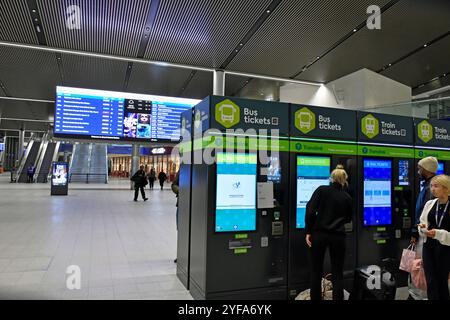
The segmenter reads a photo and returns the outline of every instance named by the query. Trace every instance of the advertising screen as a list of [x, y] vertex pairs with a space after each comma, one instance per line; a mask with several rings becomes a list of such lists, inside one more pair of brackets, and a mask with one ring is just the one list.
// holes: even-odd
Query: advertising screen
[[399, 160], [399, 185], [404, 186], [408, 186], [409, 184], [409, 164], [408, 160]]
[[364, 226], [369, 226], [390, 225], [392, 222], [391, 207], [391, 192], [392, 170], [392, 160], [365, 159], [363, 168], [364, 176], [364, 205], [363, 214]]
[[67, 185], [68, 181], [68, 167], [67, 163], [53, 163], [52, 172], [52, 185], [55, 186], [63, 186]]
[[256, 230], [256, 194], [257, 154], [232, 153], [217, 153], [217, 178], [216, 201], [216, 209], [215, 232], [229, 232], [252, 231]]
[[315, 190], [320, 186], [325, 185], [329, 185], [330, 167], [330, 157], [297, 156], [297, 193], [296, 228], [305, 228], [305, 222], [306, 206]]
[[56, 96], [54, 128], [55, 137], [62, 137], [115, 140], [138, 141], [178, 141], [180, 134], [180, 121], [182, 112], [196, 105], [200, 100], [178, 98], [128, 93], [64, 87], [58, 86]]
[[0, 152], [4, 151], [5, 147], [5, 144], [4, 143], [0, 143]]
[[438, 162], [438, 171], [437, 169], [436, 175], [444, 174], [445, 173], [445, 169], [444, 164], [443, 162]]
[[281, 180], [281, 169], [280, 160], [278, 156], [271, 156], [268, 165], [268, 172], [267, 177], [268, 181], [271, 181], [275, 183], [279, 183]]

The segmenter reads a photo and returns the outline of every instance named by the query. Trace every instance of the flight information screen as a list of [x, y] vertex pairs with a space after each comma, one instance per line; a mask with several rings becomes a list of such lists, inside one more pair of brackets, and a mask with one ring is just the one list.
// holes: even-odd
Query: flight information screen
[[297, 156], [297, 198], [296, 221], [296, 229], [305, 228], [305, 223], [306, 205], [311, 198], [315, 190], [320, 186], [325, 185], [329, 185], [330, 167], [330, 157]]
[[217, 178], [216, 201], [216, 209], [215, 232], [229, 232], [252, 231], [256, 230], [256, 194], [257, 154], [232, 153], [217, 153]]
[[392, 222], [391, 208], [392, 162], [391, 160], [385, 160], [365, 159], [363, 168], [364, 176], [364, 205], [363, 214], [364, 226], [369, 226], [390, 225]]
[[113, 140], [142, 141], [178, 141], [180, 137], [180, 125], [181, 113], [197, 104], [199, 100], [147, 95], [128, 93], [86, 89], [63, 87], [58, 86], [55, 108], [54, 133], [56, 137], [87, 138]]

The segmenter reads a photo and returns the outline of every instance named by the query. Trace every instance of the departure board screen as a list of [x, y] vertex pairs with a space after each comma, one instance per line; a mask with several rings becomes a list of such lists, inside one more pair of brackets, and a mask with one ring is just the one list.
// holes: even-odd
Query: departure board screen
[[180, 125], [181, 113], [197, 104], [200, 100], [158, 96], [88, 89], [64, 87], [57, 86], [54, 123], [54, 135], [57, 137], [70, 138], [139, 141], [179, 141], [180, 135]]

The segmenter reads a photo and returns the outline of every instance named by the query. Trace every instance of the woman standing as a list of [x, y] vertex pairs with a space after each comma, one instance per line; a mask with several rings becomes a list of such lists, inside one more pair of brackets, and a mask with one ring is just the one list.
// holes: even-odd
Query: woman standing
[[437, 199], [428, 201], [425, 205], [420, 218], [419, 230], [419, 234], [425, 238], [424, 242], [422, 255], [424, 271], [427, 284], [427, 294], [429, 300], [449, 300], [449, 292], [448, 283], [450, 268], [450, 208], [449, 203], [450, 177], [446, 175], [438, 175], [431, 179], [431, 192]]
[[312, 275], [310, 296], [312, 300], [321, 300], [322, 296], [321, 291], [321, 285], [323, 273], [323, 267], [324, 259], [327, 248], [330, 250], [332, 281], [333, 289], [333, 300], [343, 300], [344, 296], [343, 287], [343, 273], [345, 254], [345, 224], [351, 222], [353, 214], [352, 200], [350, 196], [344, 189], [348, 184], [348, 175], [340, 164], [331, 174], [331, 184], [328, 186], [321, 186], [316, 189], [306, 207], [306, 215], [305, 219], [306, 227], [306, 240], [307, 244], [311, 249], [311, 259], [312, 263], [311, 270]]

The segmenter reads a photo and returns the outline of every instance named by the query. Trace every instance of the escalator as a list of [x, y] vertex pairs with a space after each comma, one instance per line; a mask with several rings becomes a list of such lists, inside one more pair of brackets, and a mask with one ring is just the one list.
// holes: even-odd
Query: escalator
[[22, 183], [26, 183], [27, 181], [27, 170], [30, 165], [31, 165], [35, 166], [41, 147], [41, 142], [39, 141], [33, 140], [28, 143], [32, 145], [27, 147], [27, 153], [23, 156], [26, 157], [24, 162], [23, 160], [22, 163], [18, 176], [17, 182]]
[[41, 183], [46, 183], [51, 167], [53, 161], [55, 161], [55, 151], [57, 151], [57, 146], [59, 149], [59, 143], [52, 142], [48, 142], [41, 162], [35, 177], [36, 178], [36, 182]]

